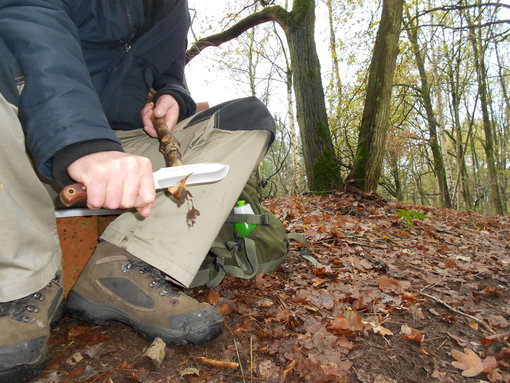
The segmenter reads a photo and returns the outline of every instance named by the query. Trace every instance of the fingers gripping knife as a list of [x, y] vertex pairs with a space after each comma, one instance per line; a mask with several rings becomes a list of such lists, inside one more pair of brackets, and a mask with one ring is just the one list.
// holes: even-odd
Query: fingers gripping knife
[[[193, 164], [170, 167], [162, 168], [154, 172], [153, 176], [156, 190], [166, 188], [175, 185], [184, 178], [189, 175], [189, 177], [186, 181], [186, 185], [210, 183], [219, 181], [226, 177], [230, 169], [229, 165], [218, 163], [201, 163], [197, 164]], [[83, 184], [79, 183], [75, 183], [64, 187], [60, 192], [60, 199], [65, 206], [70, 207], [79, 202], [85, 201], [87, 197], [87, 192]]]

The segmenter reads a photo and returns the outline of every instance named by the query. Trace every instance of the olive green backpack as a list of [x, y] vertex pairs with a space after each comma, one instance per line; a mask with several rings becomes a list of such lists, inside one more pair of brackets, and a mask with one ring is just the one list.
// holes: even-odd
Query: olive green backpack
[[[238, 199], [243, 200], [250, 204], [254, 214], [237, 214], [231, 213], [219, 233], [200, 269], [190, 287], [205, 285], [212, 287], [217, 286], [226, 275], [247, 279], [251, 278], [260, 273], [271, 272], [277, 268], [289, 253], [289, 238], [283, 225], [274, 214], [261, 205], [260, 199], [257, 189], [257, 177], [251, 176]], [[257, 225], [255, 229], [246, 237], [241, 238], [233, 227], [235, 222], [244, 222]]]

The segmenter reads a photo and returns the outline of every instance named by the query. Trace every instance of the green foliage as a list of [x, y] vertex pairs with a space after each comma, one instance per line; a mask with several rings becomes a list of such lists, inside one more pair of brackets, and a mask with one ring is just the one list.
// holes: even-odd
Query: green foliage
[[414, 227], [414, 220], [422, 220], [429, 219], [429, 217], [424, 213], [420, 211], [415, 210], [397, 209], [396, 213], [394, 214], [404, 219], [408, 227]]

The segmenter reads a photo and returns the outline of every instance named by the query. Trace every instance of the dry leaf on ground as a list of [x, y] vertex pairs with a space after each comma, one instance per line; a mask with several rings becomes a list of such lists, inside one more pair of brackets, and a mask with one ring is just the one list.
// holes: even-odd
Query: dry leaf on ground
[[403, 338], [409, 340], [422, 343], [425, 337], [425, 333], [422, 331], [412, 328], [405, 324], [404, 323], [401, 327], [401, 333]]
[[474, 377], [482, 373], [491, 373], [497, 366], [497, 362], [495, 358], [491, 356], [488, 357], [483, 360], [471, 349], [465, 348], [464, 352], [453, 350], [451, 354], [457, 360], [451, 363], [456, 368], [463, 370], [462, 375], [466, 377]]

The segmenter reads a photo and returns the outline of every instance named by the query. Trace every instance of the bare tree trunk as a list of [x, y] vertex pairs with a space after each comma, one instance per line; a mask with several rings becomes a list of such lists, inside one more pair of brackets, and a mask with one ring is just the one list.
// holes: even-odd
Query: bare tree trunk
[[505, 80], [505, 76], [510, 76], [510, 71], [507, 69], [502, 70], [504, 68], [501, 60], [498, 46], [496, 44], [495, 50], [498, 67], [499, 78], [502, 91], [503, 95], [503, 99], [505, 107], [505, 125], [504, 123], [505, 130], [504, 132], [505, 136], [508, 136], [508, 131], [510, 128], [510, 99]]
[[388, 122], [393, 84], [393, 79], [398, 51], [398, 46], [402, 20], [403, 0], [384, 0], [381, 18], [370, 66], [366, 99], [358, 140], [358, 144], [351, 173], [348, 177], [354, 185], [368, 192], [375, 192], [377, 188], [381, 174], [388, 127]]
[[189, 61], [207, 47], [212, 46], [218, 46], [237, 37], [247, 30], [265, 22], [274, 21], [280, 25], [286, 34], [293, 71], [294, 87], [296, 98], [297, 119], [301, 135], [307, 180], [309, 188], [313, 190], [328, 190], [336, 188], [342, 184], [328, 123], [324, 93], [320, 70], [320, 62], [318, 57], [314, 38], [315, 22], [315, 0], [294, 0], [291, 13], [279, 6], [268, 7], [237, 22], [234, 26], [223, 32], [196, 41], [186, 54]]
[[326, 0], [326, 4], [328, 9], [328, 15], [330, 35], [329, 47], [331, 54], [332, 63], [333, 81], [334, 88], [336, 92], [337, 96], [337, 102], [336, 109], [340, 108], [342, 100], [342, 83], [340, 75], [339, 63], [338, 59], [337, 44], [334, 25], [334, 20], [332, 4], [332, 0]]
[[[466, 149], [465, 151], [464, 140], [462, 132], [462, 125], [460, 117], [460, 81], [459, 77], [461, 60], [460, 55], [460, 49], [457, 47], [451, 47], [456, 50], [456, 54], [452, 52], [452, 55], [448, 61], [447, 79], [448, 79], [451, 102], [451, 113], [453, 117], [453, 128], [455, 136], [455, 150], [457, 162], [457, 173], [456, 178], [457, 188], [457, 203], [460, 208], [461, 193], [465, 208], [473, 209], [473, 202], [469, 186], [469, 177], [466, 166], [465, 157]], [[469, 139], [469, 136], [466, 140], [466, 146]]]
[[315, 190], [328, 190], [341, 185], [340, 175], [332, 142], [325, 104], [325, 99], [320, 71], [320, 62], [318, 57], [314, 38], [315, 12], [315, 0], [294, 0], [292, 15], [285, 31], [287, 36], [293, 69], [294, 85], [298, 113], [297, 118], [300, 128], [306, 172], [310, 189]]
[[400, 174], [398, 163], [398, 158], [394, 158], [390, 160], [391, 174], [394, 180], [395, 188], [395, 195], [394, 193], [395, 198], [399, 201], [403, 201], [404, 199]]
[[[495, 52], [498, 66], [498, 70], [500, 85], [502, 91], [504, 106], [504, 121], [502, 127], [500, 149], [501, 153], [508, 153], [510, 138], [510, 100], [505, 77], [510, 75], [510, 71], [507, 69], [503, 69], [503, 64], [500, 57], [498, 45], [496, 43], [495, 48]], [[502, 200], [507, 202], [508, 186], [509, 179], [506, 177], [501, 180], [501, 186]], [[501, 163], [500, 169], [507, 169], [509, 159], [507, 156], [503, 156]], [[503, 172], [503, 177], [505, 177], [505, 172]]]
[[409, 24], [406, 29], [411, 45], [419, 72], [421, 81], [420, 94], [426, 113], [428, 129], [429, 129], [429, 143], [433, 157], [433, 168], [437, 178], [439, 189], [441, 206], [451, 208], [451, 201], [448, 188], [445, 165], [441, 150], [437, 132], [437, 122], [434, 113], [427, 73], [426, 72], [424, 59], [420, 50], [418, 39], [418, 27], [412, 22], [408, 11], [406, 10], [407, 19], [409, 20]]
[[[504, 215], [504, 209], [499, 188], [498, 172], [497, 170], [494, 152], [494, 144], [493, 129], [489, 112], [490, 107], [489, 103], [485, 59], [485, 50], [482, 44], [481, 37], [476, 35], [474, 28], [470, 28], [469, 35], [469, 39], [471, 43], [473, 51], [473, 57], [477, 78], [478, 86], [478, 90], [480, 98], [485, 138], [484, 147], [489, 173], [490, 187], [490, 199], [496, 213], [499, 215]], [[470, 26], [474, 26], [471, 17], [465, 11], [464, 14]]]
[[337, 46], [337, 41], [335, 31], [335, 26], [332, 2], [332, 0], [325, 0], [328, 11], [328, 19], [330, 36], [329, 45], [330, 54], [331, 58], [332, 72], [330, 83], [330, 88], [334, 94], [330, 98], [330, 108], [331, 112], [330, 121], [330, 126], [332, 133], [332, 137], [335, 144], [338, 144], [338, 134], [341, 106], [342, 108], [342, 84], [339, 66]]
[[298, 179], [300, 171], [299, 170], [298, 142], [296, 128], [295, 124], [294, 105], [292, 87], [293, 87], [292, 76], [292, 72], [290, 68], [287, 71], [287, 101], [289, 118], [289, 122], [291, 146], [291, 151], [293, 168], [292, 173], [292, 182], [291, 189], [293, 194], [298, 194], [299, 192]]

